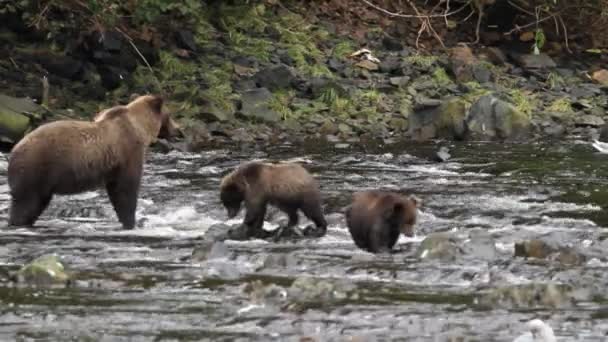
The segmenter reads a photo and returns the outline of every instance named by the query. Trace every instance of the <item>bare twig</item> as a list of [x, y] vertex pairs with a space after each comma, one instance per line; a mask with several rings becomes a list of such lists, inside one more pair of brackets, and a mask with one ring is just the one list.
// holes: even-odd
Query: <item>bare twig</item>
[[140, 57], [146, 65], [155, 80], [157, 84], [158, 89], [161, 95], [164, 97], [163, 87], [162, 86], [159, 80], [156, 76], [151, 66], [147, 60], [140, 51], [134, 43], [132, 38], [127, 34], [121, 30], [117, 28], [114, 28], [125, 37], [135, 51]]
[[41, 105], [46, 108], [48, 108], [49, 102], [49, 94], [50, 86], [49, 81], [47, 76], [43, 76], [42, 79], [42, 96]]
[[[472, 0], [469, 1], [459, 8], [453, 11], [442, 14], [438, 14], [422, 15], [418, 14], [414, 15], [410, 15], [398, 13], [391, 12], [374, 4], [367, 0], [360, 0], [365, 3], [369, 6], [387, 15], [395, 17], [406, 18], [417, 18], [421, 19], [430, 18], [442, 18], [456, 14], [460, 12], [470, 5]], [[412, 5], [413, 5], [410, 0], [405, 0]]]

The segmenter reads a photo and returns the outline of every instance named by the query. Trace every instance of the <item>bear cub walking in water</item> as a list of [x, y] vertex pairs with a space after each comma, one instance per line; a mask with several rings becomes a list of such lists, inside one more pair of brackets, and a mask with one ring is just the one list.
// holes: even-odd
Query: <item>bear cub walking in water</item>
[[267, 205], [271, 204], [287, 214], [289, 219], [287, 227], [281, 227], [275, 235], [276, 238], [280, 237], [286, 229], [294, 229], [298, 223], [298, 210], [302, 211], [304, 215], [314, 222], [316, 227], [308, 227], [301, 233], [306, 236], [320, 237], [325, 235], [327, 226], [321, 207], [321, 198], [318, 184], [306, 169], [296, 163], [280, 163], [274, 164], [258, 162], [251, 162], [242, 164], [222, 179], [220, 186], [220, 197], [223, 205], [227, 210], [229, 218], [236, 217], [244, 201], [246, 212], [241, 228], [245, 228], [245, 234], [249, 237], [268, 238], [269, 234], [263, 230], [263, 226]]
[[162, 111], [163, 101], [159, 96], [148, 95], [138, 97], [127, 105], [113, 107], [97, 114], [93, 122], [70, 120], [63, 120], [44, 124], [28, 134], [12, 148], [8, 168], [8, 180], [11, 196], [9, 226], [32, 226], [48, 205], [55, 194], [74, 194], [92, 190], [105, 186], [111, 202], [124, 229], [132, 229], [135, 224], [135, 214], [143, 167], [145, 153], [149, 145], [159, 137], [168, 138], [176, 134], [177, 128], [167, 113]]
[[419, 201], [415, 196], [405, 197], [392, 192], [373, 190], [369, 191], [358, 192], [353, 195], [352, 203], [346, 211], [346, 222], [350, 233], [356, 245], [360, 248], [372, 253], [389, 252], [398, 240], [400, 233], [410, 237], [414, 235], [414, 227], [417, 217], [417, 209], [419, 205]]

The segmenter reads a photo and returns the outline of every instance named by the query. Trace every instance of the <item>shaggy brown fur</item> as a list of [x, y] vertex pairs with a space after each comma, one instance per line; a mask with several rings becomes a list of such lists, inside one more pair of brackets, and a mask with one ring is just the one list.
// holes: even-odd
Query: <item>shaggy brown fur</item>
[[32, 226], [48, 205], [54, 194], [75, 194], [105, 186], [112, 204], [123, 227], [129, 229], [135, 226], [135, 212], [146, 149], [157, 137], [164, 127], [172, 122], [167, 114], [162, 112], [163, 101], [160, 97], [148, 95], [139, 97], [125, 106], [113, 107], [99, 114], [94, 122], [67, 120], [51, 122], [39, 127], [25, 136], [12, 150], [9, 161], [8, 172], [8, 181], [12, 199], [10, 213], [9, 224], [17, 226]]
[[374, 190], [355, 193], [351, 204], [346, 212], [346, 219], [350, 234], [358, 247], [373, 253], [390, 251], [397, 241], [400, 233], [409, 236], [413, 236], [417, 215], [417, 208], [420, 202], [415, 196], [406, 197], [390, 192]]
[[315, 223], [316, 229], [308, 229], [304, 231], [305, 235], [321, 237], [326, 233], [327, 224], [322, 213], [320, 192], [317, 183], [307, 170], [295, 163], [281, 163], [273, 164], [257, 162], [250, 162], [241, 165], [222, 179], [220, 186], [220, 198], [227, 211], [230, 218], [235, 217], [241, 209], [241, 203], [245, 203], [246, 213], [243, 223], [246, 227], [248, 236], [264, 237], [263, 225], [267, 204], [275, 206], [288, 215], [289, 219], [287, 227], [280, 228], [279, 236], [284, 228], [294, 228], [298, 222], [298, 210]]

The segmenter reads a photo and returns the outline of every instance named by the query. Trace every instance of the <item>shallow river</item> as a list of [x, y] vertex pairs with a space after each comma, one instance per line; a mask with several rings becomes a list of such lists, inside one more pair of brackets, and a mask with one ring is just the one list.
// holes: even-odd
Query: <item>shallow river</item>
[[[605, 299], [608, 277], [607, 213], [603, 209], [608, 199], [608, 156], [596, 154], [588, 144], [550, 145], [452, 145], [449, 163], [437, 163], [431, 159], [437, 145], [408, 145], [366, 150], [320, 150], [314, 146], [300, 149], [284, 146], [263, 153], [234, 148], [196, 153], [149, 154], [138, 209], [139, 227], [131, 231], [121, 231], [104, 191], [55, 198], [34, 229], [8, 229], [3, 222], [0, 231], [0, 341], [231, 341], [235, 340], [326, 341], [511, 341], [525, 331], [524, 322], [538, 317], [552, 326], [559, 341], [604, 341], [608, 339], [608, 303]], [[225, 221], [225, 212], [220, 206], [217, 190], [220, 176], [243, 160], [270, 158], [297, 158], [319, 178], [325, 199], [324, 208], [330, 227], [322, 239], [293, 242], [233, 241], [215, 245], [205, 258], [191, 256], [209, 227]], [[357, 249], [349, 237], [341, 211], [353, 191], [380, 187], [414, 192], [423, 202], [415, 238], [401, 237], [393, 255], [375, 256]], [[8, 275], [37, 256], [50, 253], [59, 254], [75, 280], [67, 288], [37, 289], [15, 286]], [[557, 262], [514, 257], [514, 242], [538, 238], [578, 250], [588, 258], [576, 266], [565, 266]], [[485, 295], [500, 287], [530, 284], [565, 284], [573, 288], [574, 295], [557, 303], [536, 298], [518, 301], [507, 298], [484, 303]], [[473, 251], [449, 259], [418, 259], [415, 253], [422, 240], [432, 232], [451, 232]], [[9, 200], [5, 160], [0, 163], [0, 216], [6, 222]], [[264, 226], [270, 230], [286, 220], [281, 213], [270, 213]], [[486, 242], [477, 247], [475, 236]], [[242, 215], [226, 223], [236, 224]]]

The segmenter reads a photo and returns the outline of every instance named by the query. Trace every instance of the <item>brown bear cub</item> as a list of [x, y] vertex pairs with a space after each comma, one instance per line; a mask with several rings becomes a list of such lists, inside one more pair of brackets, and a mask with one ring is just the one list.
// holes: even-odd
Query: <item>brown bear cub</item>
[[13, 147], [9, 160], [8, 171], [8, 180], [11, 196], [9, 225], [18, 226], [32, 226], [48, 205], [55, 194], [74, 194], [92, 190], [105, 186], [111, 202], [123, 227], [127, 229], [133, 228], [135, 224], [135, 214], [145, 154], [148, 146], [163, 134], [170, 135], [176, 132], [175, 125], [167, 113], [162, 111], [163, 101], [159, 96], [147, 95], [137, 98], [125, 106], [117, 106], [98, 113], [93, 122], [70, 120], [62, 120], [45, 124], [30, 132]]
[[400, 233], [411, 237], [414, 233], [414, 224], [416, 223], [419, 200], [413, 196], [407, 197], [391, 192], [376, 190], [354, 193], [351, 204], [346, 211], [346, 222], [350, 233], [355, 243], [359, 248], [373, 253], [390, 252], [397, 241]]
[[241, 165], [222, 179], [220, 186], [220, 198], [223, 205], [227, 210], [229, 218], [235, 217], [240, 210], [243, 202], [246, 210], [245, 218], [241, 227], [245, 229], [246, 237], [266, 238], [270, 235], [263, 230], [263, 224], [268, 203], [287, 213], [289, 219], [286, 227], [279, 228], [275, 235], [276, 239], [283, 234], [285, 229], [294, 230], [298, 223], [298, 210], [302, 211], [304, 215], [314, 222], [316, 227], [307, 227], [301, 234], [312, 237], [320, 237], [325, 235], [327, 226], [321, 207], [321, 197], [318, 184], [306, 169], [296, 163], [280, 163], [274, 164], [258, 162], [248, 162]]

